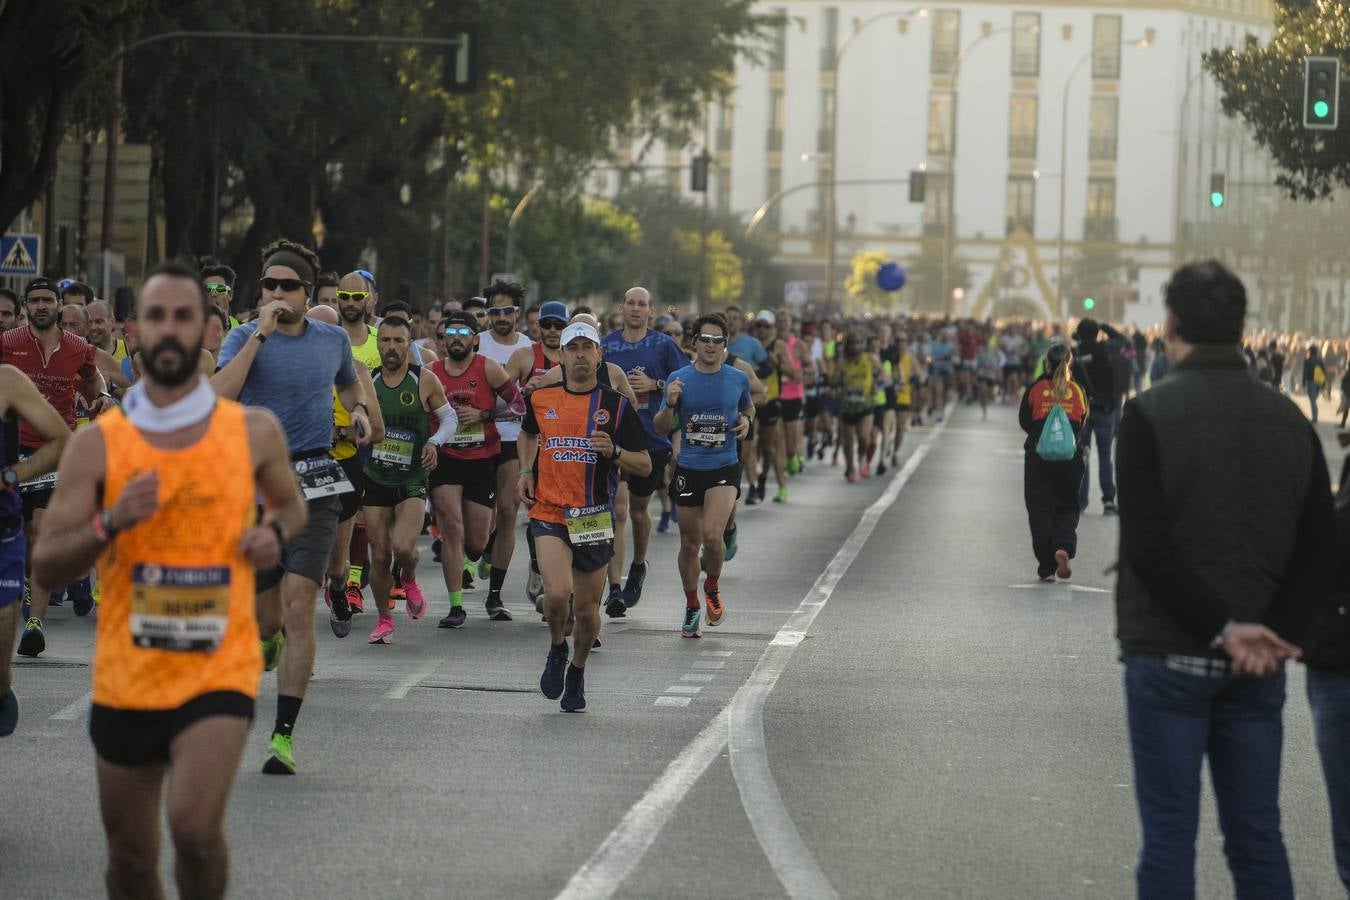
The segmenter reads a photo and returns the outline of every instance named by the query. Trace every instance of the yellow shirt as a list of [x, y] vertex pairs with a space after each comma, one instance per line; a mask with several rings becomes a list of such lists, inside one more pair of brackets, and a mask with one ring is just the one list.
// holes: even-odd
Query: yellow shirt
[[[380, 357], [377, 340], [377, 328], [368, 325], [369, 338], [361, 345], [352, 347], [353, 359], [357, 362], [364, 364], [368, 370], [373, 372], [380, 364]], [[341, 404], [336, 388], [333, 393], [334, 425], [340, 429], [351, 425], [350, 412]], [[357, 454], [356, 445], [350, 441], [338, 441], [331, 453], [332, 457], [339, 460], [349, 459]]]

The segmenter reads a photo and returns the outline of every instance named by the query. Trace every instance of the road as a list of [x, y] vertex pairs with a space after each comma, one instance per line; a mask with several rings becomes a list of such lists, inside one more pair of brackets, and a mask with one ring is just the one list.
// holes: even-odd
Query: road
[[[1094, 502], [1083, 521], [1073, 584], [1037, 585], [1022, 506], [1020, 437], [1013, 408], [1000, 406], [982, 423], [977, 408], [957, 409], [944, 427], [910, 433], [904, 471], [846, 486], [840, 469], [816, 462], [792, 483], [789, 505], [740, 506], [740, 553], [723, 577], [728, 621], [698, 642], [678, 637], [681, 601], [674, 565], [677, 534], [655, 535], [645, 598], [626, 620], [605, 622], [603, 646], [588, 669], [588, 713], [566, 716], [536, 691], [547, 643], [545, 627], [526, 608], [520, 564], [506, 582], [517, 621], [491, 624], [481, 615], [482, 591], [466, 595], [469, 626], [453, 633], [434, 627], [446, 604], [436, 589], [428, 618], [413, 624], [400, 615], [393, 646], [368, 646], [369, 614], [339, 643], [319, 616], [319, 661], [295, 734], [300, 776], [280, 779], [259, 774], [274, 705], [275, 677], [265, 675], [262, 700], [229, 812], [234, 897], [363, 898], [389, 892], [408, 897], [782, 897], [1128, 897], [1138, 840], [1107, 568], [1116, 556], [1116, 524]], [[85, 720], [93, 623], [62, 607], [48, 620], [49, 653], [15, 667], [23, 711], [18, 732], [0, 743], [0, 895], [10, 899], [100, 895], [104, 855]], [[1290, 676], [1283, 789], [1285, 828], [1300, 896], [1341, 897], [1332, 862], [1325, 800], [1299, 668]], [[1207, 800], [1199, 847], [1200, 894], [1232, 896], [1211, 801]], [[423, 585], [438, 583], [427, 553], [418, 574]]]

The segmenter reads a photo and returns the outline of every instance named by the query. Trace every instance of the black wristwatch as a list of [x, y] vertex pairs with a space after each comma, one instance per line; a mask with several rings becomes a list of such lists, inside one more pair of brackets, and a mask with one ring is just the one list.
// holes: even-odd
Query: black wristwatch
[[622, 451], [622, 447], [616, 444], [615, 444], [613, 452], [610, 457], [611, 461], [617, 461], [620, 456]]
[[268, 335], [264, 334], [259, 330], [255, 330], [254, 334], [251, 336], [257, 339], [260, 344], [265, 342], [268, 338]]

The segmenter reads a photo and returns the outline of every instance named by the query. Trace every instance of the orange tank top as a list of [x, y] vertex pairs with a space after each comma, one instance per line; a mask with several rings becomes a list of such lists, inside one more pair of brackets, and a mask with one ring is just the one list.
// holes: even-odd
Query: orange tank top
[[[149, 519], [114, 536], [97, 563], [103, 593], [98, 615], [93, 674], [93, 703], [114, 708], [141, 710], [173, 709], [207, 692], [231, 691], [257, 698], [262, 664], [254, 602], [254, 568], [238, 550], [243, 533], [256, 521], [254, 479], [244, 407], [219, 399], [204, 436], [196, 444], [181, 450], [163, 450], [150, 445], [119, 409], [98, 419], [107, 451], [103, 507], [111, 508], [132, 476], [153, 470], [159, 475], [159, 508]], [[233, 477], [225, 476], [221, 458], [230, 455]]]

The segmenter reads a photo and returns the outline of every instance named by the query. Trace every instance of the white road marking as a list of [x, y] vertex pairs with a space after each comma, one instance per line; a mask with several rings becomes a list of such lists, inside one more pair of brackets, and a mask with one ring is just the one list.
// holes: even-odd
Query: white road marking
[[670, 707], [687, 707], [693, 698], [686, 696], [661, 696], [655, 699], [655, 706]]
[[75, 720], [86, 716], [91, 706], [93, 693], [89, 693], [53, 714], [50, 718], [54, 720]]
[[692, 663], [692, 668], [697, 669], [711, 669], [715, 670], [724, 668], [726, 664], [725, 661], [701, 660], [697, 660]]
[[702, 691], [702, 686], [686, 685], [673, 685], [666, 688], [666, 693], [671, 694], [697, 694]]
[[[943, 430], [941, 422], [919, 444], [881, 497], [866, 510], [856, 527], [759, 660], [754, 671], [729, 702], [672, 761], [562, 889], [557, 897], [575, 900], [612, 897], [641, 860], [681, 802], [724, 747], [731, 747], [732, 767], [746, 812], [766, 855], [784, 887], [792, 897], [837, 895], [804, 845], [773, 782], [763, 749], [762, 705], [792, 653], [873, 530]], [[656, 706], [673, 705], [682, 697], [658, 697]], [[729, 736], [733, 712], [738, 718], [736, 741]], [[698, 675], [684, 675], [681, 680], [697, 679]]]
[[387, 699], [401, 700], [405, 698], [409, 691], [435, 672], [442, 660], [427, 660], [390, 690], [385, 695]]
[[702, 673], [690, 673], [681, 676], [681, 681], [698, 682], [710, 682], [714, 679], [714, 675]]
[[720, 650], [706, 650], [700, 652], [700, 656], [715, 657], [725, 658], [733, 656], [734, 651]]
[[1066, 589], [1071, 592], [1106, 594], [1112, 594], [1113, 590], [1066, 583], [1062, 582], [1044, 582], [1008, 585], [1009, 589], [1028, 590], [1044, 590], [1051, 591], [1057, 588], [1061, 590]]

